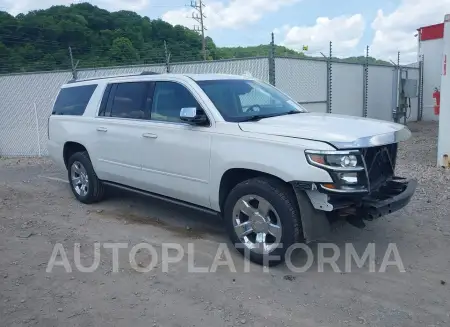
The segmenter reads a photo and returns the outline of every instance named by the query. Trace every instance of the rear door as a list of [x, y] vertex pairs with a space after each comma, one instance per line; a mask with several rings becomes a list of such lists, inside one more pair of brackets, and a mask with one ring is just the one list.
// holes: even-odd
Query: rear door
[[141, 168], [141, 162], [143, 135], [146, 131], [145, 127], [150, 116], [151, 100], [151, 92], [154, 84], [151, 82], [125, 82], [123, 83], [111, 84], [107, 86], [94, 126], [96, 133], [94, 149], [96, 153], [97, 161], [97, 168], [100, 179], [106, 180], [134, 187], [143, 188], [143, 176]]

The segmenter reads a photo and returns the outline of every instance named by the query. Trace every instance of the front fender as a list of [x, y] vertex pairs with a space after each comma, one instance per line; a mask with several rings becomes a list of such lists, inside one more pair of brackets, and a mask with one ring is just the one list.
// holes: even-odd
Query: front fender
[[211, 205], [214, 210], [220, 210], [220, 201], [219, 197], [220, 185], [222, 177], [228, 170], [236, 168], [251, 170], [274, 176], [286, 182], [296, 181], [315, 182], [321, 182], [323, 183], [332, 182], [330, 175], [324, 170], [310, 165], [307, 161], [304, 153], [305, 149], [311, 148], [328, 149], [327, 145], [318, 142], [301, 140], [283, 137], [272, 139], [229, 137], [220, 135], [214, 137], [212, 141], [211, 159], [211, 163], [210, 167], [211, 171], [210, 198]]

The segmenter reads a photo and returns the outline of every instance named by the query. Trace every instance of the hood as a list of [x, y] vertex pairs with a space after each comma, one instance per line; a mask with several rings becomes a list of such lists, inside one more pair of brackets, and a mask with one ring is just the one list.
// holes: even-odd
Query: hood
[[262, 119], [260, 121], [239, 123], [241, 130], [245, 132], [291, 137], [325, 142], [330, 144], [339, 149], [376, 146], [400, 142], [408, 139], [411, 135], [410, 131], [403, 125], [395, 123], [373, 119], [350, 116], [332, 114], [310, 113], [298, 113], [300, 114], [286, 115]]

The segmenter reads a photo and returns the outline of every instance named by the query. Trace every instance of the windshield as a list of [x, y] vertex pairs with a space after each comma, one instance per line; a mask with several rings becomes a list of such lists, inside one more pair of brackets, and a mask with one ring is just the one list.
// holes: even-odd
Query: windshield
[[254, 80], [232, 79], [228, 80], [210, 80], [197, 82], [202, 89], [214, 104], [226, 121], [233, 122], [240, 122], [247, 121], [253, 117], [270, 117], [296, 113], [307, 112], [306, 109], [270, 85]]

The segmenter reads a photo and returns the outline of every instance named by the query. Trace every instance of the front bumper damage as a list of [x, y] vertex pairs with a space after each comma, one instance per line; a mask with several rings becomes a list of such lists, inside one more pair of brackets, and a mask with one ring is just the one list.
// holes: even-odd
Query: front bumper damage
[[365, 220], [371, 220], [397, 211], [406, 206], [410, 201], [417, 187], [417, 181], [413, 179], [410, 179], [395, 177], [382, 186], [376, 191], [367, 196], [362, 198], [360, 212]]
[[[409, 179], [398, 177], [392, 177], [377, 189], [367, 194], [335, 194], [325, 193], [321, 190], [313, 185], [312, 189], [306, 189], [304, 184], [302, 190], [298, 183], [293, 185], [299, 204], [305, 242], [318, 241], [324, 239], [333, 230], [333, 226], [345, 221], [356, 227], [361, 228], [365, 227], [365, 221], [370, 221], [399, 210], [406, 206], [410, 201], [414, 194], [417, 186], [417, 181], [413, 179]], [[305, 196], [310, 199], [305, 200]]]

